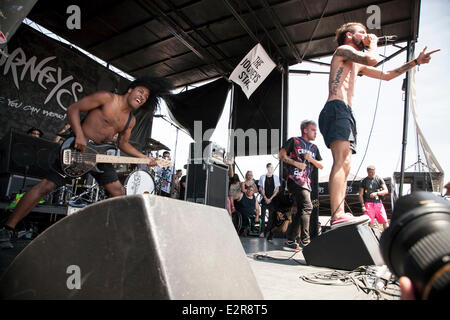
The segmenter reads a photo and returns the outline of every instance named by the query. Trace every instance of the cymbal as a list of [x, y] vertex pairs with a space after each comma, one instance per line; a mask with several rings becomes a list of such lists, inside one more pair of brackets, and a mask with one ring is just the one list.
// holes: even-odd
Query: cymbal
[[170, 151], [170, 148], [162, 144], [157, 144], [159, 145], [148, 145], [144, 146], [143, 151], [151, 151], [166, 150]]
[[156, 140], [151, 138], [147, 138], [147, 143], [143, 148], [144, 151], [153, 151], [162, 150], [166, 150], [170, 151], [170, 148], [169, 148], [160, 142]]
[[134, 147], [136, 148], [140, 148], [142, 147], [140, 143], [133, 141], [129, 140], [128, 142]]
[[160, 142], [152, 138], [147, 138], [147, 143], [152, 144], [156, 144], [160, 143]]

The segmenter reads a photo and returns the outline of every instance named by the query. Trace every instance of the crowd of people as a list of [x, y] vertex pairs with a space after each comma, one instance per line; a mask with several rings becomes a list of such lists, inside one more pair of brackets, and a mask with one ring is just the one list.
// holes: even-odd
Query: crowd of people
[[[274, 174], [274, 166], [269, 162], [266, 166], [267, 172], [260, 177], [259, 180], [254, 180], [252, 171], [247, 171], [245, 177], [245, 181], [240, 181], [239, 175], [234, 173], [233, 167], [230, 163], [229, 172], [229, 189], [227, 203], [228, 203], [227, 210], [231, 217], [234, 215], [240, 215], [240, 223], [238, 227], [238, 234], [246, 236], [251, 232], [255, 232], [261, 237], [265, 237], [270, 241], [274, 233], [279, 232], [286, 232], [288, 226], [291, 219], [291, 209], [294, 204], [290, 200], [289, 194], [284, 195], [284, 192], [280, 192], [280, 180], [278, 176]], [[288, 197], [287, 206], [284, 200], [283, 197]]]
[[[246, 171], [245, 181], [240, 182], [238, 175], [234, 173], [232, 164], [229, 171], [230, 179], [228, 206], [229, 215], [240, 215], [241, 224], [238, 233], [245, 236], [250, 232], [257, 232], [260, 237], [266, 237], [269, 242], [275, 233], [286, 233], [286, 246], [298, 250], [300, 245], [305, 246], [310, 243], [310, 219], [313, 208], [311, 197], [311, 175], [314, 167], [323, 168], [319, 151], [316, 145], [311, 142], [316, 139], [317, 127], [315, 121], [305, 120], [300, 124], [301, 136], [289, 138], [279, 152], [279, 160], [285, 164], [282, 180], [275, 174], [273, 164], [267, 162], [266, 171], [256, 182], [251, 171]], [[285, 185], [281, 186], [281, 181], [285, 181]]]

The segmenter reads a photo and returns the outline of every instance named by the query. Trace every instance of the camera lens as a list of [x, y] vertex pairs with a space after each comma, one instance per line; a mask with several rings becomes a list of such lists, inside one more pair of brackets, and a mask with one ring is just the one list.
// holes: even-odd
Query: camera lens
[[380, 249], [385, 262], [389, 268], [397, 277], [406, 276], [412, 280], [417, 298], [426, 299], [440, 299], [450, 296], [450, 202], [443, 198], [427, 192], [420, 191], [400, 198], [395, 204], [390, 227], [382, 235], [380, 241]]

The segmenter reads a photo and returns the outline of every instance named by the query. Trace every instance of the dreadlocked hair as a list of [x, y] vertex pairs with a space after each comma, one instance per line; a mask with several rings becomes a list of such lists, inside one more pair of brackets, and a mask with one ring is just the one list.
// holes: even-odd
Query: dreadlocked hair
[[173, 88], [171, 82], [163, 78], [157, 77], [142, 77], [132, 81], [126, 90], [137, 88], [135, 87], [141, 86], [146, 88], [151, 92], [145, 104], [141, 108], [147, 111], [151, 110], [155, 110], [159, 105], [160, 99], [170, 94], [170, 90]]

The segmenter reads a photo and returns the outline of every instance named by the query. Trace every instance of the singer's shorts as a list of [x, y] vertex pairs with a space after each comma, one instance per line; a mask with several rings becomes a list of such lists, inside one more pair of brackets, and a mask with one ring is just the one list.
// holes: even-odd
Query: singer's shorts
[[356, 141], [357, 135], [356, 126], [356, 122], [353, 116], [351, 107], [341, 100], [331, 100], [326, 103], [319, 116], [319, 129], [324, 138], [325, 143], [328, 148], [330, 148], [331, 143], [337, 140], [346, 141], [350, 141], [350, 147], [354, 155], [356, 152]]

